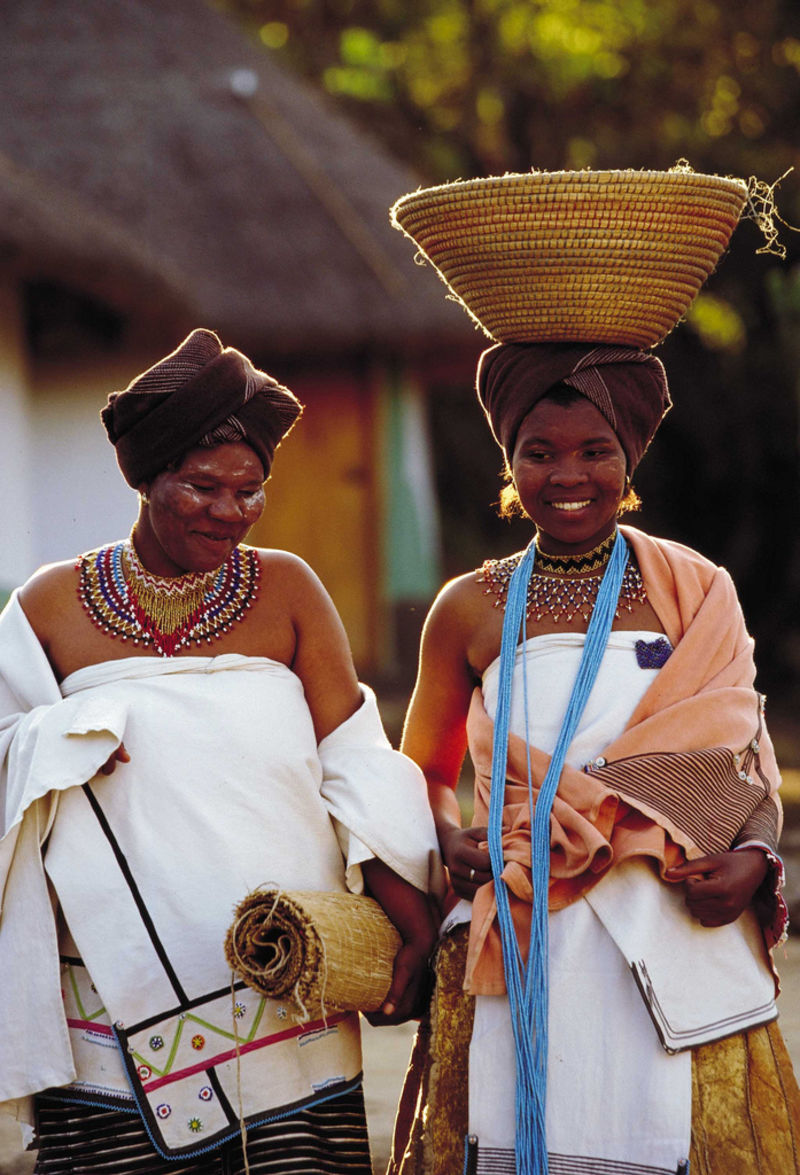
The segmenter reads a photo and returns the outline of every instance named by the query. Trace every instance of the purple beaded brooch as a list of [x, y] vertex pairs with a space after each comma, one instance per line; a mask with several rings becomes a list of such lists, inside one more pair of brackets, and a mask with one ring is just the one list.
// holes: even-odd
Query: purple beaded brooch
[[638, 666], [643, 669], [660, 669], [669, 658], [673, 650], [669, 641], [664, 637], [659, 637], [652, 641], [638, 639], [635, 643], [635, 651]]

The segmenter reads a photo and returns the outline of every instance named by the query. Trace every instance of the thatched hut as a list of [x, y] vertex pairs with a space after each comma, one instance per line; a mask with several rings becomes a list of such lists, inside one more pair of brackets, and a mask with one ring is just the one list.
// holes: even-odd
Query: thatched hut
[[265, 518], [254, 541], [290, 547], [310, 560], [329, 587], [344, 617], [360, 666], [372, 671], [393, 661], [392, 617], [403, 602], [428, 597], [438, 577], [436, 521], [425, 426], [425, 399], [433, 387], [467, 381], [481, 342], [430, 271], [415, 269], [410, 247], [388, 224], [387, 209], [419, 180], [202, 0], [6, 0], [0, 55], [0, 352], [3, 404], [0, 456], [6, 506], [0, 557], [0, 586], [12, 586], [38, 565], [116, 537], [131, 521], [134, 502], [118, 476], [96, 416], [106, 394], [169, 349], [195, 325], [210, 326], [292, 387], [307, 405], [306, 417], [278, 455]]

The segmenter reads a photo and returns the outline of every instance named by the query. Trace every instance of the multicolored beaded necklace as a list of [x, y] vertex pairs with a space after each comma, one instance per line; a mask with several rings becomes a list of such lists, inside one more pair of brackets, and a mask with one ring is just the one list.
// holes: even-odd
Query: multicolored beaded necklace
[[111, 637], [152, 649], [160, 656], [174, 656], [180, 649], [192, 645], [211, 644], [242, 618], [258, 596], [260, 565], [254, 548], [238, 546], [219, 568], [206, 572], [193, 572], [173, 578], [154, 576], [143, 567], [130, 538], [80, 556], [76, 564], [79, 575], [78, 598], [93, 624]]
[[[588, 552], [579, 554], [549, 555], [537, 549], [533, 572], [530, 579], [527, 597], [527, 619], [538, 621], [548, 615], [555, 623], [570, 622], [578, 615], [588, 622], [592, 614], [606, 565], [617, 537], [613, 534]], [[487, 560], [477, 572], [477, 582], [486, 584], [485, 593], [496, 596], [494, 607], [505, 607], [510, 578], [525, 553], [519, 552], [502, 560]], [[647, 599], [646, 590], [638, 567], [631, 553], [624, 573], [615, 616], [620, 617], [620, 607], [631, 613], [635, 603], [644, 604]]]

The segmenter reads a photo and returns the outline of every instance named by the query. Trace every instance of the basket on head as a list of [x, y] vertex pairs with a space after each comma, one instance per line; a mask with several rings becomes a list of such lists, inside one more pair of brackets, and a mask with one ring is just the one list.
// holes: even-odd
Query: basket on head
[[391, 211], [392, 224], [410, 236], [483, 331], [498, 342], [594, 341], [650, 348], [662, 340], [680, 320], [726, 248], [747, 200], [747, 184], [742, 180], [699, 174], [680, 168], [667, 172], [634, 170], [534, 172], [455, 182], [410, 193], [397, 201]]

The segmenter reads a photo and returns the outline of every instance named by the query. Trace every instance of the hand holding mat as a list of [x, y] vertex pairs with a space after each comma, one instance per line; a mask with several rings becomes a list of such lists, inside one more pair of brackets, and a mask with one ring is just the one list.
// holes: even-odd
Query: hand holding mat
[[376, 1012], [382, 1005], [391, 985], [394, 960], [403, 942], [398, 932], [375, 899], [348, 893], [282, 891], [273, 887], [252, 892], [236, 908], [234, 921], [225, 938], [225, 954], [230, 967], [254, 990], [271, 999], [293, 999], [304, 1015], [326, 1010]]

